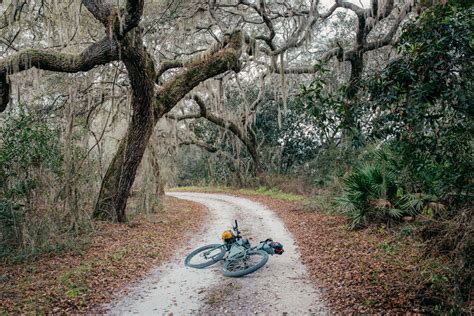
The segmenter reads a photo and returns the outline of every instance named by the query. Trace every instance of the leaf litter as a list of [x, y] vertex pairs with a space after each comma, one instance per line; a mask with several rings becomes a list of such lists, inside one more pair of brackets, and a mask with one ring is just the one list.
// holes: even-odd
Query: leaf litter
[[170, 197], [165, 197], [163, 210], [156, 213], [137, 217], [127, 224], [116, 224], [96, 221], [96, 234], [90, 244], [82, 252], [66, 251], [62, 253], [47, 254], [32, 261], [0, 266], [0, 313], [29, 314], [66, 312], [67, 313], [99, 313], [104, 311], [100, 307], [112, 300], [117, 293], [125, 291], [128, 285], [143, 278], [150, 270], [171, 257], [180, 246], [184, 244], [189, 233], [198, 229], [207, 212], [206, 208], [199, 204]]

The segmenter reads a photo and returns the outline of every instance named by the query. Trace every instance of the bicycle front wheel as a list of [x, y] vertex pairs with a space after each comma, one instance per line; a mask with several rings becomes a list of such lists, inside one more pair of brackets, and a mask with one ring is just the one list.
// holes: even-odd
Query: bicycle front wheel
[[256, 271], [265, 265], [268, 260], [268, 253], [264, 251], [260, 250], [248, 251], [244, 258], [240, 259], [232, 260], [228, 260], [224, 263], [223, 272], [224, 275], [230, 277], [240, 277]]
[[207, 267], [221, 260], [224, 256], [226, 251], [225, 247], [221, 244], [211, 244], [199, 248], [190, 253], [185, 259], [185, 265], [190, 267], [199, 269]]

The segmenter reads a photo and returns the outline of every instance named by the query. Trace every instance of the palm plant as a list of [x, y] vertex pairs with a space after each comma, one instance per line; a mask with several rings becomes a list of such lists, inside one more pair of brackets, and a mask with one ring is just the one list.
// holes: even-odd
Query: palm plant
[[343, 196], [336, 200], [343, 212], [347, 214], [351, 220], [349, 228], [352, 229], [372, 221], [381, 222], [388, 222], [399, 219], [405, 215], [413, 215], [421, 209], [422, 205], [422, 201], [415, 199], [413, 195], [404, 195], [402, 189], [397, 183], [399, 172], [399, 168], [394, 157], [388, 148], [381, 148], [370, 154], [372, 161], [364, 163], [354, 168], [351, 174], [346, 177], [343, 181], [345, 187]]

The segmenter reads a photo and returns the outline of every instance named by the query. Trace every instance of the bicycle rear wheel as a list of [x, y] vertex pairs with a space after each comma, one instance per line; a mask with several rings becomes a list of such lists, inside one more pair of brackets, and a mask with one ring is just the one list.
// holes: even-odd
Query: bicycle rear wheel
[[185, 259], [185, 265], [191, 267], [201, 269], [209, 266], [217, 262], [223, 258], [225, 254], [226, 250], [223, 244], [211, 244], [199, 248], [190, 253]]
[[240, 277], [256, 271], [265, 265], [268, 260], [268, 253], [264, 251], [260, 250], [256, 250], [252, 251], [249, 251], [244, 258], [235, 260], [228, 260], [224, 263], [223, 272], [224, 275], [230, 277]]

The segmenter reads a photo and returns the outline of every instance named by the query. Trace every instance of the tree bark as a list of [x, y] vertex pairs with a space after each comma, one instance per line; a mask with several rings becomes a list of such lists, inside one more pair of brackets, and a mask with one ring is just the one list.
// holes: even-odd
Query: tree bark
[[148, 149], [150, 150], [150, 157], [149, 157], [152, 170], [156, 182], [155, 185], [155, 195], [156, 195], [160, 198], [161, 198], [165, 195], [163, 182], [161, 180], [160, 167], [158, 157], [157, 158], [158, 155], [153, 144], [153, 142], [152, 141], [149, 145]]
[[154, 108], [155, 104], [154, 85], [156, 75], [154, 63], [143, 45], [141, 34], [138, 30], [125, 41], [122, 51], [122, 59], [127, 69], [130, 80], [132, 92], [131, 104], [132, 110], [132, 118], [125, 137], [120, 144], [119, 148], [108, 169], [102, 183], [98, 199], [93, 214], [94, 218], [111, 219], [121, 223], [127, 221], [125, 209], [127, 200], [139, 165], [141, 161], [154, 127]]

